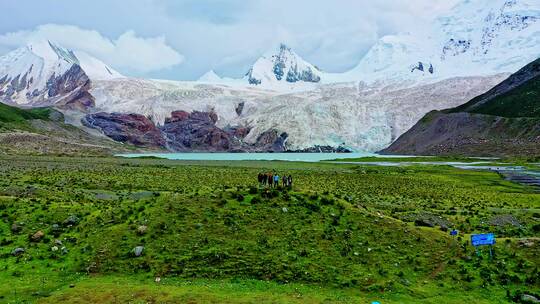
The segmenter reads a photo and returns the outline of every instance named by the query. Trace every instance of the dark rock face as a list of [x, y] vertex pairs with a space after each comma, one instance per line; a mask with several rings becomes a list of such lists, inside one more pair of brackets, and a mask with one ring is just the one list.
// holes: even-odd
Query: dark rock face
[[128, 143], [141, 147], [160, 148], [165, 147], [165, 141], [162, 137], [160, 130], [156, 127], [152, 121], [143, 115], [135, 114], [109, 113], [105, 113], [104, 112], [86, 115], [82, 120], [82, 123], [88, 127], [101, 130], [105, 135], [116, 141]]
[[284, 132], [280, 134], [275, 130], [270, 130], [261, 134], [257, 139], [255, 146], [262, 151], [273, 152], [283, 152], [286, 150], [285, 146], [285, 142], [288, 137], [288, 134]]
[[176, 111], [172, 113], [172, 117], [166, 120], [165, 124], [160, 128], [166, 140], [167, 147], [175, 151], [227, 151], [232, 148], [231, 139], [232, 136], [223, 130], [215, 126], [217, 119], [217, 115], [212, 112], [200, 112], [196, 111], [190, 114], [184, 111]]
[[213, 112], [203, 112], [195, 111], [191, 113], [184, 111], [174, 111], [161, 127], [156, 127], [154, 123], [144, 116], [136, 114], [106, 113], [87, 114], [82, 122], [85, 126], [101, 130], [107, 136], [116, 141], [129, 143], [140, 147], [165, 148], [172, 151], [183, 152], [279, 152], [286, 151], [285, 144], [288, 135], [274, 130], [269, 130], [260, 135], [254, 144], [246, 143], [244, 140], [251, 130], [247, 127], [240, 126], [221, 128], [217, 127], [218, 115]]
[[221, 151], [240, 152], [256, 152], [267, 151], [276, 152], [285, 150], [284, 142], [287, 137], [286, 133], [279, 134], [276, 130], [270, 130], [260, 135], [255, 144], [249, 144], [244, 142], [244, 138], [248, 135], [251, 129], [246, 127], [239, 126], [233, 127], [227, 127], [222, 129], [216, 126], [218, 118], [216, 113], [212, 112], [203, 112], [195, 111], [191, 113], [183, 111], [174, 111], [171, 115], [160, 129], [167, 143], [167, 148], [174, 151], [202, 151], [217, 152]]
[[95, 106], [95, 98], [88, 92], [91, 87], [91, 81], [79, 65], [75, 64], [65, 73], [59, 76], [52, 76], [47, 83], [48, 92], [49, 98], [56, 97], [54, 98], [60, 99], [56, 102], [56, 106], [66, 109], [73, 109], [85, 111], [87, 109]]
[[[53, 75], [48, 79], [45, 87], [39, 90], [35, 88], [32, 92], [27, 91], [25, 97], [35, 106], [47, 106], [54, 105], [64, 109], [72, 109], [81, 111], [85, 111], [95, 105], [94, 97], [88, 92], [91, 87], [91, 81], [82, 69], [78, 64], [73, 64], [70, 69], [61, 75]], [[33, 78], [27, 78], [32, 69], [30, 69], [26, 74], [16, 76], [12, 79], [8, 79], [7, 75], [0, 79], [0, 101], [11, 104], [19, 93], [23, 94], [22, 90], [29, 89], [34, 80]]]
[[[416, 65], [412, 66], [411, 71], [411, 73], [417, 70], [421, 72], [425, 72], [425, 64], [422, 62], [418, 62]], [[427, 71], [431, 74], [435, 73], [434, 72], [434, 68], [432, 64], [430, 62], [428, 69], [427, 67]]]
[[242, 113], [245, 105], [245, 102], [240, 102], [242, 103], [239, 103], [237, 107], [235, 109], [236, 112], [239, 117]]
[[191, 113], [184, 111], [174, 111], [165, 121], [163, 125], [158, 127], [148, 118], [137, 114], [103, 113], [87, 114], [82, 122], [85, 126], [100, 130], [107, 136], [116, 141], [128, 143], [142, 147], [166, 149], [177, 152], [312, 152], [316, 153], [325, 152], [340, 152], [345, 153], [351, 151], [343, 147], [317, 146], [305, 149], [292, 151], [287, 149], [286, 144], [288, 136], [287, 132], [280, 132], [274, 129], [268, 130], [259, 135], [254, 144], [244, 141], [252, 129], [244, 126], [229, 126], [221, 128], [216, 125], [219, 116], [214, 112], [205, 112], [195, 111]]
[[254, 85], [260, 85], [261, 83], [263, 81], [252, 76], [253, 72], [253, 70], [252, 68], [246, 73], [245, 77], [247, 75], [249, 84]]

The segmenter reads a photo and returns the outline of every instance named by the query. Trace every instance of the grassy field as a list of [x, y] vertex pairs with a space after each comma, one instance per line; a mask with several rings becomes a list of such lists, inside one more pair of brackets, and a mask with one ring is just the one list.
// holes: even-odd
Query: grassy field
[[[20, 303], [354, 303], [507, 303], [519, 299], [522, 293], [540, 295], [540, 195], [532, 189], [505, 181], [497, 173], [459, 170], [444, 166], [414, 166], [393, 168], [325, 163], [251, 162], [195, 162], [148, 159], [71, 158], [0, 156], [0, 302]], [[270, 170], [294, 175], [293, 189], [268, 190], [257, 186], [257, 173]], [[498, 236], [491, 259], [486, 247], [479, 256], [469, 243], [470, 233], [493, 232]], [[448, 234], [453, 227], [461, 232], [455, 239]], [[25, 251], [14, 255], [15, 248], [21, 248]]]

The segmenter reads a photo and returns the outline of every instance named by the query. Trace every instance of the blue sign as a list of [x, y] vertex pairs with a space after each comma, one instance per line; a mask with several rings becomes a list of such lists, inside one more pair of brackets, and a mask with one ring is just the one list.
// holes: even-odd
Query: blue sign
[[454, 229], [455, 230], [450, 231], [450, 235], [452, 236], [456, 236], [458, 233], [458, 231]]
[[471, 235], [471, 242], [473, 246], [491, 245], [495, 244], [495, 236], [493, 233], [489, 233], [487, 234], [481, 234]]

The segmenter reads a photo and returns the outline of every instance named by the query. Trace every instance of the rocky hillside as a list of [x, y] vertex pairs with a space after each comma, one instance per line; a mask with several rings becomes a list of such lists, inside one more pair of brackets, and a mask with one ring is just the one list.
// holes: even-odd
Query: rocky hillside
[[504, 156], [514, 156], [518, 155], [529, 156], [540, 155], [540, 59], [537, 59], [489, 91], [456, 108], [443, 111], [434, 111], [428, 114], [382, 153], [388, 154], [445, 155]]
[[286, 133], [280, 133], [276, 130], [270, 130], [260, 135], [254, 143], [248, 143], [243, 140], [251, 129], [243, 127], [233, 127], [219, 128], [216, 124], [218, 118], [216, 112], [204, 112], [194, 111], [190, 113], [183, 111], [174, 111], [165, 121], [163, 125], [156, 126], [150, 119], [145, 116], [137, 114], [107, 113], [103, 112], [85, 115], [82, 122], [85, 126], [99, 130], [107, 136], [116, 141], [133, 145], [144, 148], [163, 149], [182, 152], [257, 152], [261, 151], [278, 152], [283, 152], [287, 150], [284, 144], [288, 136]]
[[21, 154], [44, 155], [100, 155], [123, 151], [133, 151], [134, 147], [121, 145], [98, 134], [91, 134], [73, 126], [64, 123], [64, 115], [58, 111], [51, 108], [39, 108], [26, 110], [5, 105], [0, 103], [0, 154]]

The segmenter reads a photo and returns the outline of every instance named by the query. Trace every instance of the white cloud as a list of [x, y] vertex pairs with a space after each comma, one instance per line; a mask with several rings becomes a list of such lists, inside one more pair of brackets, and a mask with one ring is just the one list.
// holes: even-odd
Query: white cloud
[[[11, 11], [0, 21], [0, 55], [5, 50], [25, 43], [21, 40], [15, 45], [7, 46], [4, 41], [17, 38], [24, 40], [33, 35], [51, 36], [60, 43], [72, 48], [80, 48], [104, 61], [127, 75], [176, 79], [196, 79], [206, 71], [214, 69], [223, 76], [240, 77], [261, 54], [283, 42], [288, 44], [299, 54], [312, 63], [329, 72], [342, 72], [354, 67], [374, 43], [382, 36], [405, 32], [416, 32], [431, 28], [431, 19], [446, 11], [458, 2], [471, 0], [331, 0], [141, 0], [134, 4], [132, 0], [103, 0], [81, 1], [32, 0], [28, 1], [19, 1], [13, 6], [10, 1], [0, 1], [0, 11]], [[37, 24], [49, 24], [30, 31], [14, 32], [21, 29], [33, 29]], [[181, 65], [176, 64], [182, 61], [182, 54], [187, 58]], [[50, 24], [68, 24], [76, 26], [59, 26]]]
[[184, 61], [184, 57], [166, 43], [164, 36], [146, 38], [138, 37], [134, 31], [127, 31], [114, 40], [110, 40], [96, 31], [83, 29], [76, 26], [51, 24], [39, 25], [35, 30], [24, 30], [0, 35], [0, 49], [14, 48], [23, 46], [29, 43], [47, 40], [53, 41], [67, 48], [86, 52], [94, 56], [119, 70], [139, 74], [162, 70], [178, 65]]

